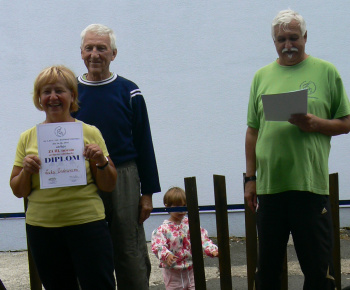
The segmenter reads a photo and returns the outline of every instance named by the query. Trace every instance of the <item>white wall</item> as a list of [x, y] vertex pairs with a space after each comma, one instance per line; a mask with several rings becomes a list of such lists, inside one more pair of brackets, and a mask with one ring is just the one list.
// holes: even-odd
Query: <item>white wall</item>
[[[23, 212], [23, 202], [13, 196], [8, 184], [20, 132], [44, 120], [44, 113], [37, 111], [32, 103], [31, 96], [33, 81], [41, 69], [52, 64], [65, 64], [78, 74], [86, 71], [80, 56], [80, 31], [91, 23], [102, 23], [114, 28], [117, 36], [118, 54], [110, 69], [136, 82], [146, 98], [161, 181], [162, 193], [154, 196], [154, 207], [161, 207], [163, 193], [172, 185], [183, 186], [183, 177], [196, 176], [200, 205], [214, 204], [212, 174], [226, 175], [228, 203], [243, 203], [242, 182], [242, 173], [245, 169], [244, 152], [244, 141], [246, 126], [246, 112], [250, 83], [256, 70], [277, 58], [270, 34], [270, 24], [277, 11], [290, 7], [300, 12], [306, 19], [308, 31], [307, 53], [330, 61], [336, 65], [342, 76], [347, 90], [350, 95], [350, 68], [348, 59], [350, 39], [349, 1], [273, 0], [263, 2], [251, 0], [199, 1], [177, 1], [161, 0], [136, 1], [132, 0], [116, 1], [100, 0], [48, 1], [0, 0], [0, 63], [1, 133], [0, 137], [2, 168], [0, 176], [0, 212]], [[340, 136], [333, 139], [330, 160], [330, 172], [340, 172], [340, 199], [349, 199], [350, 183], [348, 166], [350, 154], [349, 136]]]

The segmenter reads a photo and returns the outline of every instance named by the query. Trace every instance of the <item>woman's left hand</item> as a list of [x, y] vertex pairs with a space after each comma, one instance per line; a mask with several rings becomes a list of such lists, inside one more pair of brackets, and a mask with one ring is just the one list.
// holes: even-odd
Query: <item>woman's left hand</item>
[[115, 187], [117, 178], [117, 172], [114, 165], [112, 160], [107, 156], [106, 158], [103, 153], [100, 147], [96, 144], [89, 144], [85, 146], [83, 154], [86, 159], [89, 159], [89, 162], [93, 177], [96, 184], [99, 189], [106, 192], [112, 192]]
[[106, 159], [100, 147], [96, 144], [87, 144], [84, 149], [83, 154], [86, 159], [90, 159], [95, 161], [98, 164], [102, 165], [106, 163]]

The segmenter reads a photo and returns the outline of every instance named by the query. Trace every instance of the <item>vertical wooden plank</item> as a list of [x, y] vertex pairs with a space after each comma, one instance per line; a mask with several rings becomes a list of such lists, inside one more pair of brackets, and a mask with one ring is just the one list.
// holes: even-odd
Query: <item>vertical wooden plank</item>
[[[29, 272], [30, 280], [30, 284], [31, 290], [42, 290], [42, 285], [37, 269], [32, 256], [28, 241], [28, 237], [27, 240], [27, 246], [28, 252], [27, 250], [28, 256]], [[27, 210], [28, 202], [28, 198], [24, 198], [24, 207], [25, 213]]]
[[217, 233], [219, 252], [219, 260], [220, 280], [221, 290], [232, 290], [231, 263], [230, 255], [229, 234], [228, 219], [227, 206], [226, 185], [224, 176], [215, 175], [213, 176], [214, 186], [215, 201], [216, 217]]
[[198, 201], [197, 192], [196, 181], [195, 177], [188, 177], [184, 179], [186, 196], [187, 202], [188, 213], [190, 232], [191, 247], [192, 251], [193, 265], [195, 284], [196, 289], [206, 290], [206, 286], [204, 266], [203, 254], [201, 238], [200, 225], [199, 213], [198, 208]]
[[281, 282], [281, 290], [288, 290], [288, 272], [287, 255], [287, 250], [286, 252], [283, 264]]
[[[247, 266], [247, 270], [248, 290], [255, 290], [255, 276], [257, 264], [257, 238], [256, 221], [256, 217], [255, 213], [251, 211], [247, 204], [246, 200], [244, 200], [245, 210], [245, 220], [246, 242], [246, 250]], [[245, 185], [244, 182], [245, 173], [243, 173], [243, 190]]]
[[334, 246], [332, 255], [333, 257], [335, 280], [337, 289], [341, 289], [341, 267], [340, 244], [340, 232], [339, 209], [339, 184], [338, 173], [334, 173], [329, 175], [329, 196], [330, 200], [332, 217], [333, 227]]

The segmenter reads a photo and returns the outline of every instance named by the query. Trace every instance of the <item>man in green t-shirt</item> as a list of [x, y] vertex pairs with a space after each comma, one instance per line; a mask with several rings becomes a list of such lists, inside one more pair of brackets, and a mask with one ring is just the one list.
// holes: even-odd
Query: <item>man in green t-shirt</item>
[[[257, 212], [257, 224], [259, 239], [259, 250], [258, 271], [256, 277], [256, 289], [280, 289], [282, 266], [289, 235], [292, 234], [300, 265], [305, 277], [304, 289], [334, 289], [332, 258], [332, 225], [328, 193], [328, 161], [331, 136], [346, 134], [350, 131], [350, 105], [340, 76], [336, 68], [330, 63], [306, 54], [305, 49], [307, 38], [306, 24], [302, 16], [291, 10], [279, 11], [272, 23], [272, 35], [278, 56], [277, 60], [257, 71], [252, 82], [248, 110], [246, 140], [246, 165], [245, 198], [251, 210]], [[284, 93], [302, 89], [308, 89], [308, 110], [306, 115], [292, 115], [288, 122], [266, 121], [260, 95]]]

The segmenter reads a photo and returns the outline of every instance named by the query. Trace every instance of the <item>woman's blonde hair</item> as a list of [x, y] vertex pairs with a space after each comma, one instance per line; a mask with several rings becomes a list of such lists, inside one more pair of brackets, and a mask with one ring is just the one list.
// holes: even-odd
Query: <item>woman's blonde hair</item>
[[51, 66], [42, 70], [37, 77], [34, 83], [33, 100], [35, 106], [38, 110], [43, 111], [43, 106], [41, 105], [40, 98], [41, 89], [46, 85], [56, 83], [59, 78], [60, 78], [64, 81], [65, 85], [71, 92], [73, 97], [73, 101], [70, 107], [70, 112], [74, 112], [79, 109], [78, 100], [78, 95], [77, 80], [74, 74], [71, 70], [66, 67], [62, 65], [56, 66]]
[[184, 190], [178, 187], [171, 187], [165, 194], [163, 200], [163, 202], [166, 207], [177, 206], [181, 206], [186, 205], [186, 195]]

